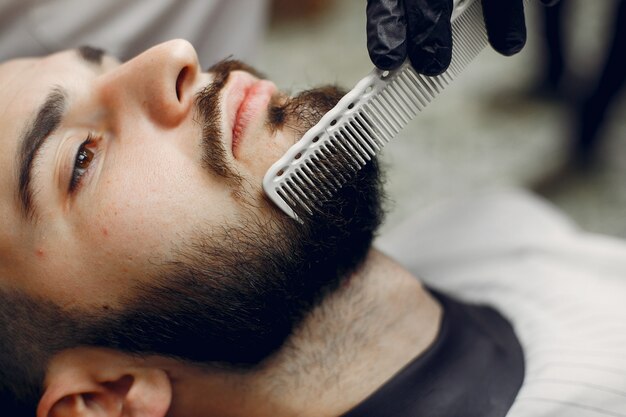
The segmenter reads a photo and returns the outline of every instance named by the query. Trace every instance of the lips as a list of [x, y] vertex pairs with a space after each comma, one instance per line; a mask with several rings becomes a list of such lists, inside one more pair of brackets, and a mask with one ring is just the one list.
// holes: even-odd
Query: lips
[[225, 90], [226, 124], [224, 131], [231, 132], [231, 147], [233, 156], [236, 160], [246, 139], [256, 130], [264, 127], [267, 108], [272, 97], [277, 89], [274, 83], [266, 80], [261, 80], [246, 72], [240, 71], [233, 71], [229, 76], [229, 80]]

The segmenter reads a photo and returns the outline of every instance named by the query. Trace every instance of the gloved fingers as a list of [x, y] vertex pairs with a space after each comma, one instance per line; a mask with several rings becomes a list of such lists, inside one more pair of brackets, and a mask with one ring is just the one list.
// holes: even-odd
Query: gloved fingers
[[453, 0], [404, 0], [407, 25], [407, 49], [409, 58], [413, 67], [420, 73], [431, 76], [440, 74], [446, 70], [450, 63], [452, 54], [452, 34], [450, 21], [453, 7]]
[[366, 9], [367, 23], [367, 46], [370, 58], [377, 67], [386, 70], [395, 68], [402, 64], [406, 58], [407, 53], [406, 46], [406, 23], [404, 9], [402, 4], [402, 0], [368, 0]]
[[523, 0], [482, 0], [484, 18], [489, 41], [494, 49], [504, 55], [509, 56], [518, 52], [524, 47], [526, 40], [526, 29], [524, 15]]

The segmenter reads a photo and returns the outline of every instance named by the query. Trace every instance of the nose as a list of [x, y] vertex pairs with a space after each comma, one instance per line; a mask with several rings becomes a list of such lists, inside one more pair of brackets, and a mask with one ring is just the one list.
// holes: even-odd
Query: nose
[[170, 127], [179, 124], [187, 115], [193, 106], [194, 94], [194, 83], [200, 71], [197, 54], [189, 42], [182, 40], [173, 40], [155, 46], [103, 75], [100, 81], [100, 90], [104, 98], [109, 104], [113, 112], [129, 115], [139, 112], [146, 115], [155, 123]]

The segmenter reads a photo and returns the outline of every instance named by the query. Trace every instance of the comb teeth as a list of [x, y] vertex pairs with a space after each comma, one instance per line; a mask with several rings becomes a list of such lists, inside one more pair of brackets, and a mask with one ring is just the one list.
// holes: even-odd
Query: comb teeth
[[483, 21], [480, 0], [461, 0], [455, 9], [452, 30], [454, 46], [450, 66], [443, 74], [433, 77], [417, 74], [407, 61], [398, 69], [391, 71], [383, 71], [376, 69], [363, 79], [330, 111], [277, 161], [266, 173], [263, 184], [266, 194], [289, 216], [298, 219], [298, 212], [312, 214], [340, 188], [356, 176], [357, 172], [393, 138], [451, 82], [488, 43]]

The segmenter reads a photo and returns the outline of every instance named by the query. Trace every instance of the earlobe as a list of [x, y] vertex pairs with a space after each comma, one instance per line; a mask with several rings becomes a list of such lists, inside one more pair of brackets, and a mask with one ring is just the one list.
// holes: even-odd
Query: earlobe
[[61, 360], [53, 361], [46, 378], [46, 388], [38, 406], [37, 417], [165, 417], [171, 403], [172, 389], [168, 375], [161, 369], [133, 366], [115, 357], [118, 353], [106, 353], [107, 357], [100, 355], [95, 359], [91, 350], [87, 361], [81, 352], [72, 352], [72, 356], [65, 355]]

